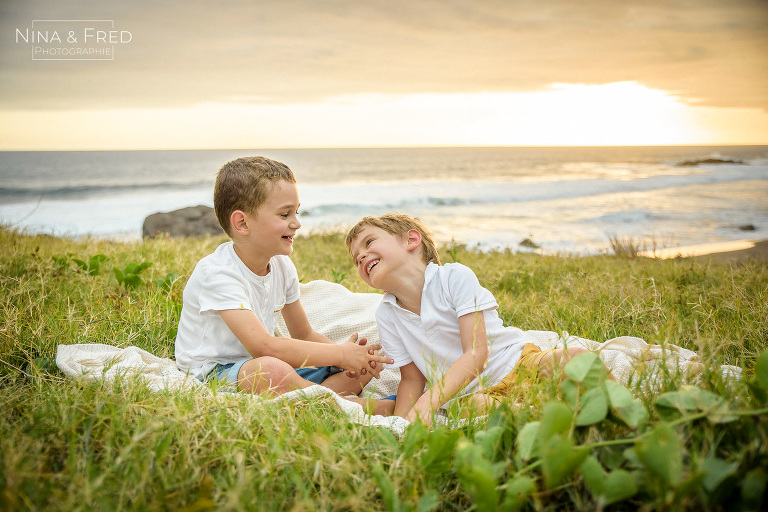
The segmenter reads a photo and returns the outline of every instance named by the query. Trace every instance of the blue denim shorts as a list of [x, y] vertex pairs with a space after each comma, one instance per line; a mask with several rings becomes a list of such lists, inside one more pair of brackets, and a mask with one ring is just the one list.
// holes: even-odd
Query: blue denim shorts
[[217, 364], [206, 376], [205, 381], [217, 380], [221, 383], [227, 383], [236, 385], [238, 380], [238, 375], [241, 368], [245, 363], [251, 360], [251, 358], [245, 358], [234, 363], [222, 364]]
[[[252, 359], [246, 358], [233, 363], [223, 364], [218, 364], [210, 371], [206, 377], [206, 381], [216, 379], [221, 383], [237, 384], [239, 371], [244, 364]], [[324, 366], [322, 367], [317, 367], [301, 368], [295, 369], [300, 377], [316, 384], [321, 384], [329, 377], [344, 370], [335, 366]]]

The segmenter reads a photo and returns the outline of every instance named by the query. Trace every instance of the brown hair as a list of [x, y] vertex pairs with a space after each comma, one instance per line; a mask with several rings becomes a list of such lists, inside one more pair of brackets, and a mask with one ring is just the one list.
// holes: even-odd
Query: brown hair
[[223, 165], [217, 174], [214, 190], [214, 211], [221, 226], [227, 234], [231, 236], [230, 217], [234, 211], [240, 210], [246, 213], [253, 213], [259, 206], [265, 202], [271, 189], [267, 184], [273, 184], [279, 180], [285, 180], [291, 183], [296, 183], [293, 173], [285, 164], [260, 156], [238, 158]]
[[432, 234], [421, 221], [422, 220], [407, 215], [395, 213], [389, 213], [378, 217], [368, 216], [360, 220], [348, 233], [345, 240], [345, 244], [349, 250], [353, 241], [357, 237], [364, 227], [369, 226], [377, 227], [389, 233], [399, 237], [405, 236], [410, 230], [414, 229], [418, 231], [421, 235], [422, 258], [425, 263], [433, 262], [440, 265], [439, 255]]

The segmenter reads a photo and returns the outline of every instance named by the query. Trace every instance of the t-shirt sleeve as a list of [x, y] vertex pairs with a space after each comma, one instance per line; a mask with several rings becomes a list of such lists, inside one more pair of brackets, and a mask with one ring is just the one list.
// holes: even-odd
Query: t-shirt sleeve
[[491, 292], [480, 285], [479, 281], [474, 273], [470, 268], [460, 264], [450, 264], [445, 266], [444, 276], [447, 280], [447, 290], [448, 298], [456, 311], [457, 318], [469, 313], [498, 308], [498, 304]]
[[205, 313], [235, 309], [253, 310], [246, 288], [241, 278], [226, 271], [206, 272], [202, 277], [201, 286], [199, 296], [199, 313]]
[[376, 312], [376, 320], [379, 337], [383, 350], [386, 355], [394, 360], [393, 364], [388, 365], [388, 367], [397, 368], [404, 366], [412, 362], [412, 359], [408, 353], [394, 325], [393, 320], [394, 320], [385, 308], [386, 306], [382, 304]]

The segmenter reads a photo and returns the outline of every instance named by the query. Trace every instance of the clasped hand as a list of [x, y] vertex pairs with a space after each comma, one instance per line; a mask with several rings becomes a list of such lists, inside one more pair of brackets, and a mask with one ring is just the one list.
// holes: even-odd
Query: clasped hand
[[361, 338], [358, 343], [358, 333], [354, 333], [342, 346], [343, 362], [341, 366], [346, 370], [346, 375], [351, 378], [356, 378], [370, 371], [375, 378], [379, 378], [379, 374], [382, 368], [380, 363], [393, 364], [393, 360], [383, 356], [378, 352], [381, 347], [380, 343], [368, 345], [366, 338]]

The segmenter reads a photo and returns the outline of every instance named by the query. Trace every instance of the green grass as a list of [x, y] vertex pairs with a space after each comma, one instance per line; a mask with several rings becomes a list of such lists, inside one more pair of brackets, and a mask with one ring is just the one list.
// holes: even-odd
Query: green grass
[[[662, 261], [608, 256], [575, 257], [506, 253], [477, 253], [460, 246], [440, 252], [443, 262], [458, 261], [474, 268], [481, 282], [497, 296], [505, 323], [527, 329], [562, 331], [600, 341], [625, 334], [640, 337], [651, 343], [672, 343], [700, 352], [708, 369], [692, 392], [671, 376], [661, 391], [683, 390], [678, 394], [639, 397], [649, 421], [632, 429], [612, 414], [593, 423], [575, 427], [560, 384], [546, 381], [523, 391], [525, 407], [502, 406], [490, 419], [453, 431], [412, 426], [401, 440], [385, 430], [350, 424], [329, 398], [316, 398], [287, 403], [212, 399], [189, 392], [152, 393], [140, 382], [127, 379], [111, 384], [66, 379], [54, 365], [57, 344], [96, 343], [140, 347], [162, 357], [172, 357], [183, 287], [196, 262], [222, 242], [221, 238], [151, 240], [140, 243], [118, 243], [95, 239], [68, 240], [1, 229], [0, 242], [0, 509], [21, 510], [360, 510], [492, 510], [506, 502], [514, 510], [515, 489], [520, 490], [522, 509], [560, 509], [599, 510], [612, 500], [599, 483], [601, 472], [636, 482], [636, 492], [607, 507], [620, 510], [755, 508], [765, 502], [768, 452], [764, 362], [757, 356], [768, 348], [768, 265], [757, 263], [731, 265], [695, 260]], [[354, 291], [370, 291], [357, 275], [338, 233], [298, 238], [293, 258], [303, 282], [316, 279], [337, 281]], [[112, 269], [149, 261], [137, 288], [119, 284]], [[523, 458], [519, 433], [539, 421], [538, 457]], [[672, 476], [642, 457], [668, 442], [669, 427], [678, 443], [659, 453], [668, 454]], [[721, 401], [670, 409], [661, 402], [705, 391]], [[721, 363], [746, 368], [746, 382], [723, 383], [716, 370]], [[587, 454], [592, 458], [559, 479], [551, 463]], [[99, 254], [106, 256], [93, 276], [71, 261]], [[155, 283], [170, 274], [181, 276], [169, 289]], [[578, 406], [583, 407], [589, 388], [580, 386]], [[723, 406], [732, 414], [724, 420]]]

